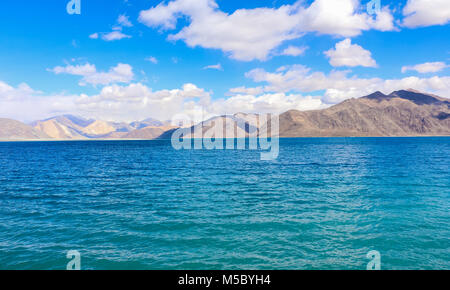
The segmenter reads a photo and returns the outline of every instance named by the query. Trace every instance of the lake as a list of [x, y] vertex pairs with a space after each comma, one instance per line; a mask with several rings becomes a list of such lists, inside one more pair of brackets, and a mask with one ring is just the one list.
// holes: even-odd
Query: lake
[[368, 251], [375, 250], [381, 254], [381, 269], [450, 269], [450, 138], [315, 138], [281, 139], [279, 159], [262, 162], [259, 151], [245, 150], [173, 150], [170, 141], [91, 141], [57, 142], [0, 142], [0, 269], [65, 269], [68, 261], [66, 253], [72, 249], [80, 252], [82, 269], [366, 269]]

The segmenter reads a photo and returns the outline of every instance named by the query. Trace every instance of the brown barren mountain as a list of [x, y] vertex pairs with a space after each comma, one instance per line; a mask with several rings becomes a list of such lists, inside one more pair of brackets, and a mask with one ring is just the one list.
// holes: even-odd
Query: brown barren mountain
[[87, 139], [83, 132], [84, 127], [88, 126], [95, 121], [91, 120], [86, 120], [82, 118], [70, 115], [61, 115], [63, 116], [58, 116], [44, 120], [36, 121], [31, 124], [34, 128], [43, 132], [49, 136], [54, 139], [61, 139], [65, 140], [78, 139]]
[[27, 140], [46, 139], [50, 139], [50, 137], [44, 133], [30, 126], [15, 120], [7, 119], [0, 118], [0, 140]]
[[280, 115], [280, 137], [316, 137], [391, 136], [450, 136], [450, 100], [436, 96], [412, 90], [395, 91], [389, 95], [377, 92], [368, 96], [356, 99], [350, 99], [332, 107], [323, 110], [309, 111], [300, 111], [292, 110]]
[[[198, 138], [202, 135], [206, 138], [206, 136], [218, 138], [246, 138], [258, 135], [259, 121], [260, 116], [255, 114], [249, 114], [239, 113], [234, 115], [227, 115], [214, 117], [204, 121], [194, 126], [181, 129], [183, 130], [182, 137], [190, 139], [193, 138]], [[216, 133], [216, 128], [220, 128], [222, 124], [222, 131], [218, 130]]]
[[167, 134], [164, 133], [169, 132], [170, 132], [176, 128], [178, 127], [167, 126], [157, 127], [149, 126], [144, 128], [131, 131], [122, 137], [124, 139], [130, 139], [147, 140], [160, 139]]

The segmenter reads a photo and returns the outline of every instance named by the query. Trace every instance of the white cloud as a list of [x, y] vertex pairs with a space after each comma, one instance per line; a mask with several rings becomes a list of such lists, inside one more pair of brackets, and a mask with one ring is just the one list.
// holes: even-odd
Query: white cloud
[[94, 74], [96, 73], [96, 69], [95, 65], [92, 65], [88, 63], [87, 64], [81, 65], [67, 65], [66, 67], [58, 66], [52, 69], [48, 69], [48, 71], [54, 72], [56, 74], [68, 74], [81, 76], [85, 76], [89, 75]]
[[[280, 113], [291, 109], [304, 110], [320, 109], [353, 97], [360, 97], [379, 90], [387, 94], [396, 90], [410, 88], [432, 93], [445, 97], [450, 96], [450, 77], [439, 77], [423, 78], [413, 77], [385, 80], [377, 78], [364, 79], [353, 76], [349, 77], [348, 72], [334, 71], [329, 74], [325, 74], [321, 72], [312, 72], [304, 66], [297, 65], [278, 68], [273, 74], [259, 69], [250, 72], [246, 75], [258, 82], [266, 82], [267, 86], [252, 88], [242, 87], [231, 89], [231, 97], [213, 100], [210, 92], [189, 83], [184, 85], [179, 89], [162, 90], [154, 91], [149, 87], [141, 83], [134, 83], [126, 85], [119, 85], [115, 84], [103, 87], [99, 93], [94, 95], [82, 94], [78, 96], [70, 95], [54, 95], [46, 96], [24, 84], [14, 87], [0, 81], [0, 116], [16, 119], [29, 121], [46, 118], [54, 115], [70, 113], [93, 118], [116, 121], [132, 121], [152, 117], [163, 120], [167, 120], [178, 114], [188, 115], [193, 119], [199, 121], [203, 118], [216, 115], [233, 114], [238, 112], [251, 113]], [[81, 75], [86, 71], [93, 70], [88, 66], [59, 69]], [[314, 91], [322, 92], [314, 97], [307, 94]]]
[[356, 44], [351, 44], [351, 39], [348, 38], [340, 42], [335, 45], [335, 49], [331, 49], [325, 52], [325, 54], [330, 60], [330, 64], [334, 67], [340, 67], [344, 66], [353, 67], [359, 66], [368, 67], [377, 67], [376, 60], [372, 59], [371, 52], [362, 48], [362, 47]]
[[157, 58], [152, 56], [145, 58], [145, 60], [153, 63], [153, 64], [157, 64], [158, 62]]
[[[128, 38], [132, 38], [133, 37], [122, 32], [123, 27], [131, 27], [134, 25], [129, 21], [129, 17], [125, 15], [119, 15], [118, 19], [117, 20], [117, 25], [113, 26], [112, 28], [112, 32], [105, 33], [101, 33], [101, 39], [105, 41], [114, 41]], [[100, 37], [99, 33], [94, 33], [89, 36], [92, 39], [97, 39]]]
[[134, 75], [131, 66], [127, 64], [122, 64], [120, 63], [116, 66], [110, 68], [108, 72], [98, 72], [95, 66], [88, 63], [83, 65], [68, 65], [64, 67], [60, 66], [47, 70], [57, 74], [67, 74], [81, 76], [83, 77], [79, 84], [83, 86], [87, 84], [96, 85], [106, 85], [114, 83], [129, 83], [133, 79]]
[[248, 95], [259, 95], [263, 93], [264, 91], [263, 87], [248, 88], [241, 86], [243, 87], [232, 88], [229, 90], [228, 95], [237, 95], [241, 94]]
[[279, 114], [293, 109], [300, 110], [313, 110], [322, 108], [326, 105], [317, 97], [307, 96], [305, 97], [299, 94], [268, 93], [257, 96], [253, 95], [238, 95], [225, 99], [221, 99], [216, 101], [211, 104], [209, 112], [217, 115], [232, 114], [240, 112], [247, 113], [270, 113]]
[[258, 60], [265, 60], [273, 54], [275, 49], [285, 41], [298, 38], [308, 32], [341, 36], [355, 36], [366, 30], [375, 29], [384, 31], [394, 29], [392, 16], [386, 7], [374, 18], [366, 13], [360, 13], [360, 0], [316, 0], [308, 7], [304, 6], [305, 2], [300, 0], [293, 5], [284, 5], [278, 8], [239, 9], [230, 14], [220, 11], [215, 0], [175, 0], [167, 3], [162, 3], [157, 6], [140, 12], [139, 21], [150, 27], [158, 27], [164, 30], [172, 30], [176, 29], [179, 17], [187, 16], [189, 24], [176, 33], [168, 36], [168, 40], [182, 40], [192, 47], [199, 46], [212, 49], [220, 49], [234, 59], [245, 61]]
[[24, 83], [16, 88], [0, 81], [0, 116], [27, 121], [47, 118], [55, 115], [71, 113], [92, 118], [115, 121], [133, 121], [151, 117], [163, 120], [169, 120], [176, 115], [182, 114], [187, 115], [197, 121], [203, 120], [213, 116], [242, 112], [247, 113], [279, 113], [292, 109], [307, 110], [320, 108], [324, 106], [320, 98], [300, 95], [300, 94], [269, 93], [261, 94], [239, 94], [226, 99], [211, 100], [210, 92], [189, 83], [184, 85], [179, 89], [164, 90], [154, 91], [142, 83], [135, 83], [123, 86], [119, 85], [104, 86], [99, 93], [91, 96], [84, 94], [78, 96], [68, 95], [41, 96], [39, 92], [33, 90]]
[[358, 13], [363, 7], [360, 0], [343, 0], [339, 1], [333, 0], [316, 0], [307, 8], [302, 8], [299, 17], [301, 26], [305, 31], [312, 32], [316, 32], [320, 34], [327, 34], [348, 37], [358, 36], [363, 31], [374, 29], [382, 31], [387, 31], [394, 30], [393, 17], [388, 8], [384, 7], [374, 18], [366, 13]]
[[281, 55], [294, 56], [298, 56], [303, 55], [308, 48], [307, 47], [303, 47], [289, 46], [281, 52]]
[[129, 17], [125, 15], [119, 15], [118, 19], [117, 21], [119, 25], [126, 27], [131, 27], [134, 25], [129, 21]]
[[101, 38], [106, 41], [111, 41], [120, 40], [126, 38], [131, 38], [131, 36], [123, 33], [120, 31], [116, 31], [118, 30], [103, 34], [102, 34]]
[[65, 113], [73, 109], [73, 103], [74, 97], [62, 95], [48, 96], [44, 96], [42, 92], [34, 90], [24, 83], [14, 87], [4, 82], [0, 81], [0, 116], [3, 118], [9, 118], [28, 122], [49, 117], [56, 114]]
[[141, 12], [140, 21], [149, 26], [161, 26], [166, 29], [174, 29], [179, 14], [190, 16], [191, 23], [176, 34], [169, 35], [170, 40], [184, 40], [190, 47], [201, 46], [206, 48], [221, 49], [232, 57], [239, 60], [266, 59], [270, 51], [279, 45], [284, 41], [298, 37], [297, 33], [292, 31], [298, 21], [290, 14], [291, 6], [283, 6], [278, 9], [263, 8], [254, 10], [239, 9], [230, 15], [217, 9], [217, 5], [214, 1], [202, 0], [178, 0], [170, 2], [166, 5], [160, 4], [156, 8]]
[[348, 76], [349, 71], [333, 71], [327, 75], [322, 72], [313, 72], [307, 67], [300, 65], [293, 65], [279, 68], [278, 70], [272, 73], [261, 69], [256, 69], [247, 73], [246, 76], [256, 82], [264, 82], [268, 84], [262, 88], [267, 92], [293, 92], [308, 93], [325, 91], [323, 101], [327, 103], [337, 103], [349, 98], [367, 95], [376, 91], [381, 91], [387, 94], [397, 90], [410, 88], [429, 93], [434, 93], [443, 97], [450, 97], [450, 76], [440, 77], [436, 76], [428, 78], [409, 77], [400, 79], [360, 78], [356, 76]]
[[17, 86], [16, 88], [4, 82], [0, 81], [0, 100], [19, 100], [23, 98], [24, 97], [31, 95], [39, 94], [40, 92], [35, 91], [29, 87], [26, 83], [22, 83]]
[[204, 67], [203, 69], [211, 69], [218, 70], [222, 71], [223, 69], [222, 65], [219, 63], [220, 64], [213, 65], [209, 65]]
[[446, 0], [409, 0], [403, 10], [403, 14], [405, 17], [402, 24], [407, 27], [412, 28], [429, 26], [436, 25], [443, 25], [447, 24], [450, 20], [450, 1]]
[[443, 62], [428, 62], [426, 63], [420, 64], [412, 66], [403, 66], [402, 69], [402, 73], [406, 73], [408, 71], [415, 71], [419, 73], [435, 73], [441, 71], [447, 67], [449, 67]]
[[226, 99], [211, 100], [210, 93], [192, 84], [185, 84], [181, 89], [154, 91], [142, 84], [138, 83], [125, 86], [115, 85], [103, 88], [99, 95], [92, 96], [82, 95], [76, 101], [77, 107], [85, 114], [109, 120], [118, 120], [127, 121], [146, 118], [150, 116], [162, 120], [167, 120], [178, 114], [184, 114], [197, 121], [218, 115], [233, 114], [238, 112], [249, 113], [280, 113], [291, 109], [306, 110], [321, 108], [325, 106], [318, 97], [304, 96], [299, 94], [269, 93], [259, 95], [239, 94]]
[[150, 88], [140, 83], [123, 86], [115, 85], [104, 87], [98, 95], [91, 96], [85, 95], [81, 95], [76, 101], [77, 108], [85, 114], [108, 120], [112, 120], [129, 121], [143, 119], [150, 117], [156, 118], [162, 120], [170, 120], [174, 115], [182, 113], [192, 116], [203, 111], [205, 106], [209, 104], [210, 100], [210, 94], [204, 90], [192, 84], [186, 84], [180, 89], [154, 91]]

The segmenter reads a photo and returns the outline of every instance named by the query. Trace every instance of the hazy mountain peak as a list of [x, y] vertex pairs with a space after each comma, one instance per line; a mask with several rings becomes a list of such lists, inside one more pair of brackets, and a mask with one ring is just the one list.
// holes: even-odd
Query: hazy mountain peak
[[66, 118], [75, 124], [79, 126], [84, 127], [88, 126], [94, 122], [96, 120], [90, 119], [86, 119], [82, 117], [69, 114], [64, 115], [62, 116]]
[[167, 125], [162, 122], [156, 119], [152, 118], [147, 118], [141, 121], [138, 121], [130, 123], [130, 126], [134, 128], [135, 129], [142, 129], [150, 126], [155, 127], [157, 127]]
[[377, 91], [373, 93], [364, 97], [364, 98], [371, 99], [384, 99], [388, 97], [388, 96], [379, 91]]

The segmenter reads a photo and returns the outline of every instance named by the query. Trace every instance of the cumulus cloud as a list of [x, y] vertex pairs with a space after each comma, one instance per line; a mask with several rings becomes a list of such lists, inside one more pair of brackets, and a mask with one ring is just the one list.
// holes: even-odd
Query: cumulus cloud
[[306, 110], [317, 109], [326, 106], [318, 97], [304, 96], [299, 94], [267, 93], [258, 95], [246, 94], [239, 94], [226, 98], [211, 100], [210, 93], [192, 84], [186, 84], [180, 89], [154, 91], [143, 84], [138, 83], [125, 86], [114, 85], [103, 88], [99, 94], [94, 96], [82, 95], [76, 100], [77, 107], [85, 114], [96, 116], [106, 119], [127, 121], [146, 118], [150, 116], [163, 120], [167, 120], [177, 115], [183, 114], [196, 121], [204, 120], [212, 116], [232, 114], [239, 112], [250, 113], [281, 113], [291, 109]]
[[275, 49], [288, 40], [296, 39], [309, 32], [313, 32], [347, 37], [359, 35], [364, 30], [376, 29], [382, 31], [394, 29], [392, 15], [386, 7], [379, 13], [374, 18], [366, 13], [360, 13], [361, 4], [359, 0], [316, 0], [308, 7], [304, 6], [306, 1], [299, 1], [292, 5], [284, 5], [278, 8], [239, 9], [230, 14], [221, 11], [214, 0], [174, 0], [140, 12], [139, 21], [145, 25], [163, 30], [172, 30], [176, 29], [179, 17], [187, 16], [188, 24], [178, 32], [168, 36], [168, 40], [181, 40], [193, 47], [200, 46], [206, 48], [221, 50], [234, 59], [245, 61], [258, 60], [265, 60], [273, 54]]
[[405, 17], [402, 22], [403, 26], [411, 28], [422, 27], [436, 25], [443, 25], [447, 24], [450, 20], [450, 1], [446, 0], [409, 0], [403, 10], [403, 14]]
[[306, 47], [299, 47], [293, 46], [289, 46], [281, 52], [281, 55], [292, 56], [298, 56], [303, 55], [308, 48]]
[[305, 31], [312, 32], [316, 32], [320, 34], [327, 34], [348, 37], [357, 36], [363, 31], [374, 29], [382, 31], [388, 31], [396, 29], [393, 23], [394, 19], [388, 8], [384, 7], [380, 12], [376, 14], [376, 19], [366, 13], [357, 13], [362, 9], [361, 1], [357, 0], [344, 0], [340, 1], [330, 0], [316, 0], [307, 8], [301, 8], [299, 13], [300, 25]]
[[94, 33], [88, 36], [90, 37], [88, 38], [93, 39], [98, 39], [99, 38], [99, 34], [98, 33]]
[[408, 71], [415, 71], [419, 73], [435, 73], [441, 71], [447, 67], [446, 63], [442, 62], [428, 62], [426, 63], [420, 64], [412, 66], [403, 66], [402, 69], [402, 73], [406, 73]]
[[245, 93], [244, 91], [231, 97], [214, 100], [211, 99], [211, 93], [190, 83], [185, 84], [179, 89], [171, 89], [154, 91], [142, 83], [134, 83], [127, 85], [112, 85], [103, 87], [98, 94], [90, 95], [85, 94], [68, 96], [62, 95], [45, 96], [33, 90], [25, 84], [14, 87], [0, 81], [0, 114], [5, 117], [27, 121], [47, 118], [55, 115], [70, 113], [92, 118], [115, 121], [133, 121], [151, 117], [163, 120], [169, 120], [178, 115], [188, 116], [197, 122], [218, 115], [233, 114], [238, 112], [249, 113], [280, 113], [292, 109], [304, 110], [317, 109], [325, 106], [318, 97], [304, 96], [297, 94], [271, 93], [261, 93], [256, 91]]
[[79, 85], [84, 86], [87, 84], [96, 85], [106, 85], [114, 83], [129, 83], [133, 79], [134, 75], [132, 68], [129, 64], [124, 64], [120, 63], [116, 66], [111, 68], [106, 72], [98, 72], [95, 65], [94, 65], [88, 63], [83, 65], [75, 65], [59, 66], [47, 70], [56, 74], [67, 74], [79, 76], [83, 77], [79, 84]]
[[124, 86], [115, 85], [104, 87], [99, 94], [91, 96], [84, 94], [75, 100], [77, 109], [88, 115], [109, 120], [114, 120], [129, 121], [143, 119], [150, 117], [156, 118], [162, 120], [167, 120], [177, 114], [184, 113], [192, 116], [201, 111], [210, 101], [210, 93], [190, 83], [186, 84], [180, 89], [154, 91], [150, 88], [140, 83], [137, 83]]
[[161, 27], [165, 29], [174, 29], [180, 15], [187, 15], [191, 21], [190, 25], [185, 27], [179, 33], [169, 35], [170, 40], [184, 40], [190, 47], [201, 46], [207, 48], [218, 49], [222, 50], [233, 58], [241, 60], [266, 59], [270, 51], [286, 40], [295, 38], [299, 35], [292, 30], [297, 21], [291, 14], [291, 6], [283, 6], [278, 9], [263, 8], [252, 10], [240, 9], [230, 15], [219, 10], [215, 1], [207, 0], [177, 0], [165, 4], [161, 4], [156, 7], [146, 11], [142, 11], [139, 18], [141, 22], [151, 27]]
[[246, 76], [256, 82], [263, 82], [267, 84], [262, 88], [266, 92], [297, 92], [301, 93], [324, 92], [322, 100], [326, 103], [333, 104], [337, 103], [349, 98], [360, 97], [378, 91], [388, 94], [395, 90], [406, 89], [410, 88], [425, 92], [434, 93], [443, 97], [450, 97], [450, 77], [447, 76], [441, 77], [436, 76], [428, 78], [410, 77], [399, 79], [363, 78], [359, 78], [356, 76], [349, 76], [350, 71], [333, 71], [328, 74], [321, 72], [314, 72], [310, 69], [302, 65], [289, 66], [281, 67], [274, 72], [268, 72], [262, 69], [255, 69], [247, 73]]
[[214, 102], [209, 107], [211, 113], [216, 115], [233, 114], [238, 112], [251, 113], [268, 113], [279, 114], [294, 109], [303, 111], [306, 110], [313, 110], [322, 108], [326, 106], [319, 97], [305, 96], [298, 94], [272, 93], [268, 93], [260, 95], [250, 95], [252, 94], [244, 95], [240, 94], [226, 99], [221, 99]]
[[[273, 72], [257, 69], [250, 71], [246, 76], [257, 82], [263, 82], [267, 85], [253, 88], [241, 87], [230, 89], [228, 98], [212, 99], [211, 92], [190, 83], [184, 85], [178, 89], [155, 90], [141, 83], [133, 83], [125, 85], [113, 84], [103, 87], [97, 95], [54, 95], [46, 96], [24, 84], [14, 87], [0, 81], [0, 116], [29, 121], [65, 113], [70, 113], [100, 119], [118, 121], [131, 121], [153, 117], [164, 121], [181, 114], [197, 121], [203, 120], [207, 117], [241, 112], [248, 113], [280, 113], [291, 109], [304, 110], [311, 110], [324, 108], [347, 99], [366, 95], [378, 90], [386, 94], [396, 90], [410, 88], [446, 97], [450, 97], [450, 76], [428, 78], [410, 77], [399, 79], [361, 78], [350, 76], [348, 71], [333, 71], [328, 74], [321, 72], [315, 72], [304, 66], [296, 65], [282, 67]], [[93, 72], [92, 66], [85, 66], [59, 68], [58, 71], [69, 72], [82, 76], [86, 72]]]
[[9, 118], [29, 122], [38, 119], [46, 118], [50, 116], [68, 112], [74, 109], [73, 103], [74, 97], [62, 95], [55, 95], [45, 96], [42, 92], [33, 89], [25, 83], [20, 84], [16, 87], [15, 87], [0, 80], [0, 116], [4, 118]]
[[372, 57], [370, 51], [366, 50], [360, 46], [356, 44], [351, 44], [351, 39], [348, 38], [340, 42], [335, 45], [335, 49], [331, 49], [325, 52], [325, 54], [330, 60], [330, 64], [334, 67], [340, 67], [344, 66], [353, 67], [359, 66], [368, 67], [377, 67], [377, 63]]
[[14, 87], [4, 82], [0, 81], [0, 100], [19, 100], [26, 96], [38, 94], [40, 93], [30, 88], [26, 83], [22, 83], [20, 84], [16, 87]]

